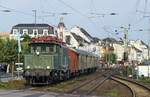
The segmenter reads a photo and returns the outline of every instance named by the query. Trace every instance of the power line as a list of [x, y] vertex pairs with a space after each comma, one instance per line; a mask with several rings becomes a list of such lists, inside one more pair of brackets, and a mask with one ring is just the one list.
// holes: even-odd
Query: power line
[[[96, 25], [91, 19], [87, 17], [88, 16], [82, 13], [78, 10], [74, 8], [68, 4], [66, 3], [62, 0], [56, 0], [61, 3], [67, 7], [71, 9], [75, 12], [77, 13], [83, 17], [88, 19], [93, 26], [94, 26], [97, 30]], [[98, 28], [98, 30], [99, 30], [99, 29]]]
[[21, 11], [11, 8], [3, 6], [4, 5], [0, 5], [1, 8], [9, 9], [11, 11], [19, 13], [24, 14], [24, 15], [35, 16], [33, 15], [32, 14]]
[[87, 18], [87, 16], [79, 11], [68, 4], [66, 3], [62, 0], [56, 0], [59, 2], [63, 4], [67, 7], [71, 9], [75, 12], [81, 15], [82, 16]]
[[145, 0], [145, 4], [144, 11], [144, 17], [147, 9], [147, 2], [149, 1]]
[[133, 22], [135, 19], [137, 15], [137, 11], [141, 0], [137, 0], [135, 6], [134, 12], [133, 13], [133, 17], [132, 15], [131, 20], [129, 18], [129, 24], [133, 24]]
[[[9, 12], [14, 12], [19, 13], [25, 15], [27, 15], [33, 17], [36, 15], [29, 13], [25, 12], [12, 8], [1, 5], [0, 4], [0, 8], [2, 8], [7, 9], [2, 11]], [[42, 20], [42, 16], [36, 16], [37, 18]]]

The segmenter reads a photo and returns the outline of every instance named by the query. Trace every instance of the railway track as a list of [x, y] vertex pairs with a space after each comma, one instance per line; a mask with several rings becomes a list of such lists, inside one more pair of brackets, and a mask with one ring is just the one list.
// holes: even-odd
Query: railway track
[[138, 83], [124, 78], [116, 76], [112, 76], [111, 79], [120, 83], [127, 86], [131, 92], [132, 93], [132, 97], [150, 97], [150, 88], [144, 86]]
[[[71, 92], [76, 91], [74, 90], [85, 85], [86, 84], [87, 84], [93, 80], [94, 80], [98, 78], [97, 77], [103, 76], [102, 75], [107, 73], [109, 71], [107, 70], [108, 71], [98, 70], [98, 71], [92, 74], [88, 75], [90, 79], [93, 79], [91, 80], [89, 80], [82, 82], [84, 83], [79, 84], [80, 85], [78, 86], [79, 85], [77, 84], [78, 85], [74, 85], [76, 86], [77, 86], [79, 87], [76, 87], [75, 86], [75, 89], [73, 84], [71, 87], [73, 88], [72, 90], [68, 89], [69, 90], [64, 90], [65, 93], [73, 93]], [[51, 85], [43, 86], [38, 85], [40, 86], [36, 85], [38, 86], [32, 86], [26, 85], [25, 89], [27, 90], [36, 91], [45, 91], [50, 90], [48, 89], [52, 86]], [[95, 77], [95, 75], [96, 75], [96, 76]], [[74, 79], [73, 78], [73, 80], [74, 80]], [[60, 83], [61, 83], [61, 82], [60, 81]], [[56, 84], [57, 86], [57, 83]], [[59, 84], [59, 83], [58, 82], [58, 84]], [[65, 89], [66, 89], [66, 88], [65, 87]], [[72, 87], [72, 86], [73, 86], [73, 87]]]
[[85, 82], [71, 90], [66, 93], [74, 94], [89, 95], [93, 93], [93, 91], [103, 84], [106, 80], [110, 78], [113, 73], [111, 72], [113, 71], [107, 71], [103, 73], [98, 75], [94, 78]]

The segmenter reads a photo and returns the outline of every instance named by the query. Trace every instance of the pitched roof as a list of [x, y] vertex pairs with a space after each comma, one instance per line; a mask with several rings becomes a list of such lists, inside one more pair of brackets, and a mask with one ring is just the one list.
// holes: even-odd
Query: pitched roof
[[96, 43], [100, 41], [100, 39], [96, 37], [93, 37], [93, 42]]
[[138, 52], [143, 52], [134, 46], [131, 47], [133, 48]]
[[89, 42], [84, 39], [80, 36], [75, 34], [76, 33], [71, 33], [73, 36], [78, 42], [78, 43], [81, 42], [88, 43], [89, 45]]
[[84, 29], [80, 27], [79, 26], [80, 31], [85, 35], [90, 38], [93, 39], [93, 37]]
[[148, 48], [148, 45], [146, 43], [141, 40], [142, 41], [140, 42]]
[[12, 27], [49, 27], [51, 25], [47, 24], [37, 24], [34, 23], [30, 24], [18, 24]]
[[103, 39], [104, 42], [117, 43], [118, 41], [116, 39], [112, 38], [108, 38], [110, 37]]

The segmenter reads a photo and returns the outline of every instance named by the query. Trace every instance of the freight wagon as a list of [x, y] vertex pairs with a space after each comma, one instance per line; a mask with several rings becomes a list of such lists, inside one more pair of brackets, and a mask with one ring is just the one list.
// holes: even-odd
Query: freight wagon
[[99, 59], [97, 55], [85, 51], [67, 47], [64, 42], [63, 42], [55, 37], [50, 36], [46, 36], [44, 37], [32, 38], [32, 40], [30, 44], [29, 45], [30, 49], [30, 53], [25, 55], [24, 60], [25, 67], [24, 76], [26, 80], [27, 84], [33, 85], [40, 84], [49, 84], [55, 82], [66, 80], [72, 77], [78, 76], [82, 74], [87, 74], [96, 71], [97, 67], [97, 64]]

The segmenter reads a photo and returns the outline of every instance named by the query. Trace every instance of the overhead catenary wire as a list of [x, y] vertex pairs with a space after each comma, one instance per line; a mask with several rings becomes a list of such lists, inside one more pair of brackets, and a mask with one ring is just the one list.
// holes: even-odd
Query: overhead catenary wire
[[[105, 25], [103, 22], [101, 17], [103, 17], [104, 18], [105, 15], [107, 15], [107, 14], [98, 13], [94, 3], [94, 0], [91, 0], [91, 7], [93, 7], [93, 9], [91, 10], [91, 13], [92, 15], [96, 15], [91, 18], [98, 18], [99, 19], [99, 22], [98, 23], [99, 23], [99, 25], [102, 25], [102, 29], [108, 33], [108, 37], [111, 34], [112, 36], [119, 37], [115, 33], [112, 33], [113, 31], [112, 32], [107, 30], [106, 26]], [[109, 14], [110, 16], [111, 14], [113, 15], [114, 13]], [[93, 12], [92, 11], [93, 11]], [[116, 13], [115, 14], [116, 14]]]
[[[0, 8], [4, 8], [5, 10], [2, 11], [6, 11], [13, 12], [17, 13], [29, 16], [34, 17], [35, 15], [31, 13], [27, 12], [21, 11], [17, 9], [12, 8], [1, 5], [0, 4]], [[47, 16], [38, 16], [40, 15], [36, 16], [37, 18], [43, 20], [43, 18], [41, 17], [45, 17]], [[32, 12], [32, 11], [31, 10], [31, 12]]]
[[144, 12], [143, 16], [145, 16], [147, 8], [147, 2], [149, 1], [145, 0]]
[[59, 2], [63, 4], [67, 7], [71, 9], [75, 12], [82, 16], [87, 18], [87, 16], [86, 15], [82, 13], [78, 10], [74, 8], [62, 0], [56, 0]]
[[26, 15], [33, 16], [35, 16], [29, 13], [24, 12], [16, 9], [11, 8], [1, 5], [0, 6], [2, 8], [7, 9], [13, 12], [15, 12]]
[[129, 24], [133, 24], [134, 21], [137, 15], [137, 11], [141, 0], [137, 0], [134, 8], [133, 15], [131, 18], [130, 20], [129, 18]]
[[[97, 30], [96, 25], [86, 14], [84, 14], [78, 10], [74, 8], [62, 0], [56, 0], [61, 3], [67, 7], [73, 10], [73, 11], [77, 13], [81, 16], [88, 19], [93, 26], [93, 28], [94, 26]], [[98, 30], [99, 30], [99, 29], [98, 28]]]

